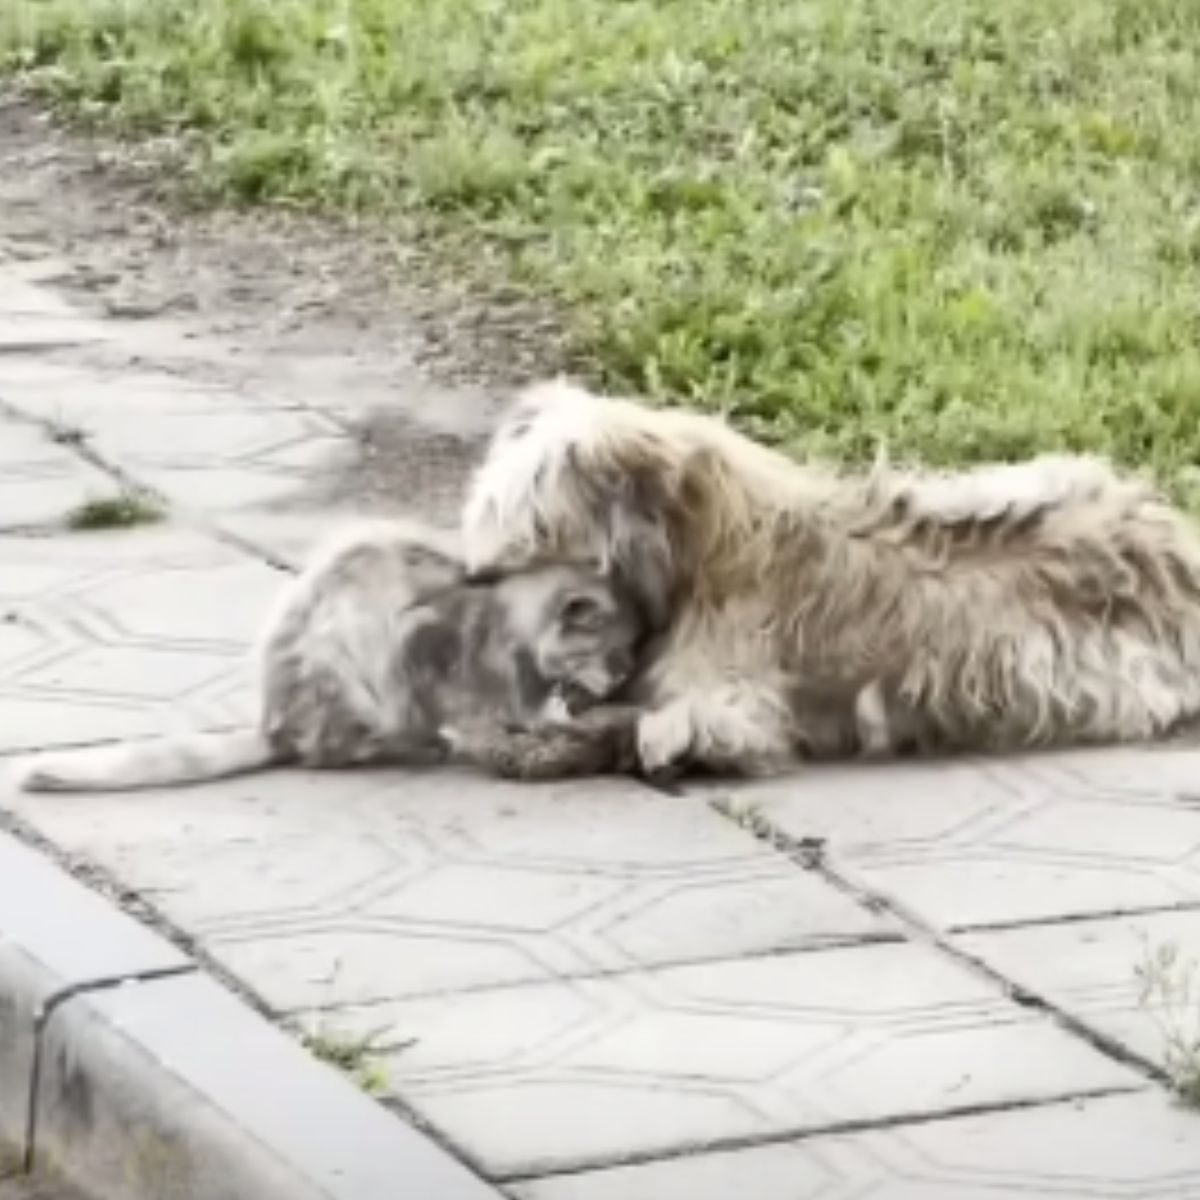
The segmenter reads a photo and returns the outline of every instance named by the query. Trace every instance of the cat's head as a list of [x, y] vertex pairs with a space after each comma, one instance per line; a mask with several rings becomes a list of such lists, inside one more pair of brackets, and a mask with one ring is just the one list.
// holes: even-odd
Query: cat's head
[[536, 616], [527, 609], [522, 622], [539, 675], [562, 696], [570, 711], [577, 711], [614, 696], [630, 679], [638, 666], [638, 657], [649, 623], [635, 596], [609, 574], [586, 566], [554, 565], [530, 571], [536, 595]]

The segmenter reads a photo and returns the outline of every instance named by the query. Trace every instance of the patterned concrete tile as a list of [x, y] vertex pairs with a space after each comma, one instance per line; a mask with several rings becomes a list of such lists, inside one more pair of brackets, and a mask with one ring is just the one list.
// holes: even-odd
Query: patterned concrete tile
[[146, 564], [201, 569], [241, 560], [236, 552], [200, 534], [167, 526], [157, 526], [138, 529], [76, 534], [52, 539], [0, 538], [4, 569], [0, 576], [0, 598], [40, 600], [57, 596], [60, 592], [85, 591], [98, 581], [131, 570], [146, 569]]
[[138, 704], [94, 703], [59, 697], [16, 697], [10, 693], [0, 692], [4, 715], [0, 728], [0, 754], [24, 753], [54, 746], [82, 745], [97, 742], [141, 737], [162, 731], [164, 722], [162, 716]]
[[1200, 1195], [1200, 1143], [1195, 1116], [1171, 1107], [1161, 1096], [1145, 1095], [1101, 1098], [1022, 1111], [994, 1112], [845, 1137], [815, 1137], [802, 1141], [542, 1179], [511, 1186], [518, 1200], [727, 1200], [738, 1195], [763, 1200], [1021, 1200], [1189, 1200]]
[[341, 469], [353, 445], [340, 422], [298, 406], [253, 402], [237, 394], [200, 388], [165, 372], [143, 369], [114, 368], [102, 373], [75, 365], [22, 361], [14, 367], [0, 362], [0, 398], [24, 414], [82, 435], [96, 452], [178, 503], [215, 512], [273, 503], [300, 492], [306, 476]]
[[28, 348], [40, 348], [51, 349], [62, 346], [72, 346], [90, 342], [102, 342], [114, 336], [112, 330], [104, 323], [82, 316], [44, 312], [0, 311], [0, 351], [8, 352]]
[[34, 660], [43, 657], [48, 644], [48, 639], [44, 638], [40, 630], [31, 624], [21, 623], [16, 614], [0, 614], [0, 668]]
[[18, 673], [11, 677], [12, 685], [42, 694], [90, 695], [118, 700], [176, 701], [221, 677], [228, 665], [215, 656], [148, 647], [118, 646], [93, 646], [83, 648], [61, 659]]
[[900, 936], [896, 928], [690, 799], [668, 798], [617, 780], [558, 787], [522, 787], [455, 773], [390, 770], [329, 774], [274, 772], [185, 791], [170, 790], [85, 798], [5, 796], [1, 799], [59, 844], [88, 855], [143, 893], [276, 1008], [287, 1010], [436, 994], [446, 990], [591, 975], [645, 966]]
[[1030, 756], [1021, 760], [1021, 770], [1032, 786], [1054, 795], [1077, 800], [1126, 802], [1140, 800], [1155, 804], [1194, 800], [1200, 790], [1196, 773], [1197, 751], [1184, 744], [1167, 743], [1147, 747], [1129, 746]]
[[53, 441], [39, 430], [0, 415], [0, 530], [49, 525], [61, 523], [72, 509], [91, 499], [112, 494], [118, 489], [109, 477]]
[[158, 473], [174, 468], [208, 468], [257, 463], [284, 470], [308, 470], [347, 444], [345, 436], [318, 415], [295, 410], [248, 406], [223, 406], [185, 392], [186, 404], [176, 404], [175, 412], [148, 401], [132, 412], [127, 401], [114, 411], [93, 410], [80, 417], [91, 444], [105, 456], [117, 461], [140, 477], [144, 468], [159, 468]]
[[995, 987], [931, 950], [911, 945], [881, 945], [727, 961], [547, 984], [500, 988], [340, 1010], [320, 1017], [329, 1027], [400, 1046], [382, 1058], [391, 1089], [496, 1175], [519, 1175], [601, 1163], [626, 1153], [663, 1155], [713, 1139], [767, 1137], [861, 1121], [878, 1121], [1142, 1084], [1140, 1077], [1003, 998]]
[[139, 478], [167, 496], [175, 503], [191, 509], [221, 515], [250, 508], [289, 504], [302, 501], [307, 491], [305, 473], [250, 464], [241, 466], [235, 464], [228, 466], [174, 466], [148, 465], [138, 471]]
[[0, 538], [0, 699], [6, 715], [0, 733], [0, 750], [19, 750], [223, 723], [241, 718], [252, 690], [247, 650], [281, 584], [279, 573], [211, 540], [179, 530], [160, 528], [47, 538]]
[[308, 560], [308, 556], [320, 543], [349, 522], [362, 517], [362, 512], [352, 508], [324, 509], [313, 511], [273, 512], [249, 509], [220, 515], [213, 522], [218, 528], [254, 546], [277, 562], [282, 562], [297, 570]]
[[0, 271], [0, 328], [4, 328], [2, 323], [10, 317], [70, 317], [73, 313], [72, 306], [52, 289], [41, 286], [21, 276], [19, 272], [6, 267]]
[[0, 424], [0, 470], [7, 472], [33, 472], [41, 469], [48, 472], [69, 467], [75, 462], [75, 456], [58, 444], [39, 427], [16, 420], [6, 419]]
[[788, 836], [825, 838], [836, 865], [941, 927], [958, 928], [1102, 913], [1200, 904], [1200, 810], [1186, 784], [1200, 775], [1200, 750], [1178, 746], [1141, 750], [1124, 748], [986, 761], [838, 766], [739, 789], [735, 802], [754, 805]]
[[860, 859], [903, 851], [914, 852], [971, 843], [980, 829], [986, 830], [998, 818], [1007, 817], [1022, 800], [1021, 794], [973, 762], [950, 761], [934, 763], [851, 763], [802, 769], [793, 775], [730, 786], [717, 783], [696, 788], [697, 794], [713, 797], [731, 797], [736, 805], [756, 808], [795, 839], [824, 839], [840, 857]]
[[169, 370], [117, 360], [98, 369], [96, 363], [30, 354], [11, 354], [0, 357], [0, 398], [29, 417], [78, 429], [91, 436], [135, 439], [126, 444], [136, 447], [139, 430], [130, 427], [143, 420], [197, 417], [207, 413], [220, 418], [278, 408], [291, 411], [297, 407], [294, 403], [270, 402], [256, 394], [235, 390]]
[[[70, 513], [87, 503], [115, 496], [120, 490], [107, 475], [88, 464], [78, 463], [63, 468], [19, 475], [11, 472], [0, 472], [0, 533], [58, 526], [64, 523]], [[0, 424], [0, 438], [5, 428]]]
[[72, 597], [72, 602], [130, 641], [199, 647], [240, 652], [256, 640], [287, 577], [247, 558], [230, 555], [224, 561], [196, 566], [163, 566], [151, 561], [144, 570], [134, 569], [90, 585], [85, 592]]
[[872, 1162], [859, 1162], [855, 1144], [833, 1139], [815, 1138], [806, 1141], [723, 1153], [700, 1153], [642, 1165], [583, 1171], [509, 1186], [517, 1200], [726, 1200], [740, 1196], [762, 1200], [836, 1200], [839, 1196], [862, 1195], [857, 1190], [863, 1178], [870, 1179]]
[[313, 464], [312, 455], [290, 463], [284, 454], [314, 441], [325, 452], [334, 432], [318, 417], [298, 411], [243, 408], [223, 411], [214, 407], [211, 412], [141, 413], [136, 423], [128, 420], [100, 422], [93, 417], [93, 442], [103, 452], [116, 458], [136, 472], [142, 466], [205, 466], [260, 461], [283, 467], [307, 468]]
[[[1200, 910], [1194, 912], [1147, 914], [1079, 921], [1067, 924], [976, 933], [959, 939], [965, 950], [1094, 1028], [1107, 1034], [1150, 1062], [1161, 1065], [1167, 1061], [1169, 1036], [1200, 1047]], [[1142, 973], [1149, 969], [1160, 985], [1145, 992]], [[1164, 969], [1154, 965], [1164, 951], [1175, 953], [1175, 960]]]

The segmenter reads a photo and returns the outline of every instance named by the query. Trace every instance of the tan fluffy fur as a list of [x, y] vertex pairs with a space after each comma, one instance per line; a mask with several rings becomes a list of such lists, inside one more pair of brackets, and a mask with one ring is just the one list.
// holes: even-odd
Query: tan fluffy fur
[[802, 752], [844, 753], [866, 714], [875, 727], [898, 725], [922, 747], [1001, 749], [1030, 745], [1151, 739], [1167, 733], [1200, 712], [1200, 539], [1194, 526], [1142, 481], [1119, 477], [1104, 460], [1061, 455], [949, 474], [918, 474], [880, 467], [862, 474], [839, 474], [804, 465], [756, 444], [713, 417], [599, 397], [559, 380], [527, 389], [500, 427], [473, 481], [462, 524], [469, 570], [515, 567], [540, 558], [591, 556], [629, 576], [664, 626], [663, 644], [646, 671], [647, 708], [637, 732], [642, 765], [652, 772], [678, 763], [756, 772]]

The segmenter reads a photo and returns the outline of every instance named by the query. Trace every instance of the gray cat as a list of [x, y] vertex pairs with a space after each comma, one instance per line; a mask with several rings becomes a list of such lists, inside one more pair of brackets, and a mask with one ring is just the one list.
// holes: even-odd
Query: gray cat
[[444, 536], [397, 521], [359, 523], [320, 553], [288, 588], [267, 627], [260, 651], [262, 706], [258, 727], [187, 735], [37, 756], [17, 765], [18, 781], [28, 791], [104, 791], [198, 783], [289, 763], [326, 768], [385, 762], [417, 764], [454, 759], [508, 776], [543, 778], [610, 770], [632, 762], [632, 725], [626, 719], [574, 726], [588, 710], [613, 696], [633, 674], [646, 624], [634, 598], [619, 582], [588, 568], [559, 564], [541, 566], [487, 581], [468, 580], [454, 543]]

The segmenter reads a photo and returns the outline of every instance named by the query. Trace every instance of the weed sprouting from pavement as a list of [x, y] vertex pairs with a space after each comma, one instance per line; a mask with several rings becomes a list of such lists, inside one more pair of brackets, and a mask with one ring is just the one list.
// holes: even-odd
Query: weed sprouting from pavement
[[351, 1035], [320, 1027], [315, 1031], [303, 1035], [303, 1044], [314, 1056], [347, 1074], [365, 1091], [375, 1096], [387, 1091], [388, 1075], [378, 1056], [402, 1049], [410, 1043], [382, 1043], [379, 1039], [384, 1030], [376, 1030], [363, 1035]]
[[1151, 1017], [1162, 1036], [1164, 1047], [1162, 1064], [1179, 1099], [1190, 1108], [1200, 1109], [1200, 960], [1185, 957], [1175, 942], [1152, 947], [1147, 942], [1142, 962], [1134, 970], [1140, 986], [1139, 1004]]
[[166, 511], [162, 504], [154, 498], [142, 493], [130, 491], [111, 497], [93, 499], [83, 503], [68, 514], [66, 521], [69, 528], [78, 531], [89, 531], [136, 527], [160, 522], [165, 519]]
[[761, 840], [772, 840], [774, 829], [757, 804], [737, 801], [732, 797], [722, 796], [714, 800], [711, 805], [714, 811]]

